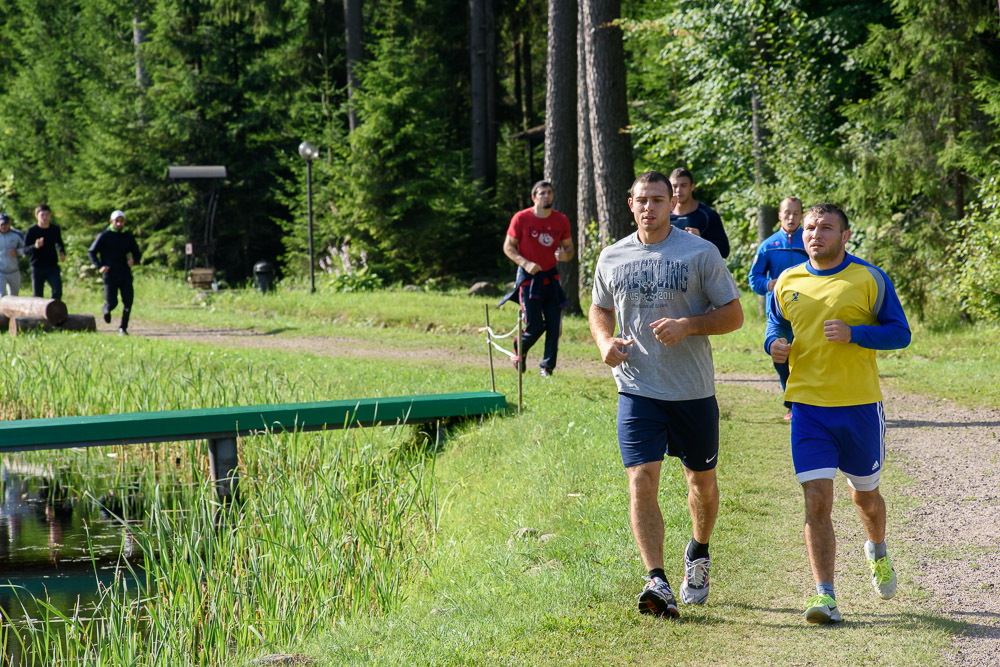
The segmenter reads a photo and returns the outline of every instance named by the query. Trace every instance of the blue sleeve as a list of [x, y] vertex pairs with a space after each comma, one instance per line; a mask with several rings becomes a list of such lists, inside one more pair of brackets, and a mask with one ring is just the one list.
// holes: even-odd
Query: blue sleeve
[[759, 247], [749, 272], [749, 283], [753, 292], [759, 295], [766, 295], [768, 291], [767, 286], [768, 281], [767, 274], [767, 262], [764, 242], [762, 242]]
[[851, 342], [868, 349], [881, 350], [903, 349], [909, 345], [911, 338], [911, 334], [905, 314], [894, 288], [888, 276], [880, 269], [876, 269], [882, 278], [884, 289], [875, 316], [880, 325], [863, 325], [851, 326]]
[[776, 299], [777, 289], [767, 295], [767, 323], [765, 335], [764, 351], [769, 354], [771, 343], [778, 338], [785, 338], [790, 344], [793, 339], [793, 334], [791, 323], [780, 313]]

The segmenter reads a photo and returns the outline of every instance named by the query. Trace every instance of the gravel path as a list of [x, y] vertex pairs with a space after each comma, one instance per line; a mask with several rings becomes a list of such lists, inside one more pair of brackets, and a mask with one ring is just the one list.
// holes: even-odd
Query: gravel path
[[[901, 492], [919, 504], [906, 521], [890, 523], [890, 553], [895, 542], [918, 564], [908, 578], [928, 592], [932, 611], [955, 623], [957, 630], [950, 653], [942, 657], [944, 664], [977, 667], [1000, 666], [1000, 411], [967, 408], [946, 400], [896, 391], [891, 384], [882, 382], [888, 427], [886, 441], [888, 466], [898, 466], [914, 482], [901, 487]], [[777, 394], [780, 390], [775, 377], [731, 374], [717, 377], [717, 383], [742, 385]]]
[[[890, 465], [898, 465], [914, 482], [901, 488], [903, 494], [915, 500], [918, 506], [907, 521], [897, 523], [892, 540], [902, 542], [918, 564], [912, 580], [929, 592], [929, 604], [934, 612], [954, 622], [957, 630], [950, 653], [942, 657], [945, 664], [981, 667], [1000, 665], [1000, 411], [966, 408], [949, 401], [895, 391], [891, 384], [883, 383], [888, 424], [887, 447]], [[446, 350], [422, 348], [386, 348], [373, 339], [315, 337], [294, 339], [261, 334], [250, 330], [206, 329], [142, 326], [130, 328], [135, 336], [194, 341], [231, 346], [306, 351], [321, 355], [439, 360], [443, 363], [483, 363], [484, 351], [480, 346]], [[724, 374], [717, 377], [717, 383], [749, 386], [774, 394], [780, 389], [773, 375]], [[596, 357], [592, 360], [565, 360], [561, 367], [606, 374]]]

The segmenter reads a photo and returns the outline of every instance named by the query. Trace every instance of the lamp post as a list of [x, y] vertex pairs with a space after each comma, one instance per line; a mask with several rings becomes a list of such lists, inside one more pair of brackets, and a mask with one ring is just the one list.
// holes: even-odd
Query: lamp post
[[305, 141], [299, 145], [298, 151], [300, 156], [305, 160], [307, 167], [307, 199], [308, 221], [308, 243], [309, 263], [310, 293], [315, 293], [314, 264], [313, 234], [312, 194], [311, 193], [311, 161], [318, 157], [319, 153], [317, 146], [311, 142]]

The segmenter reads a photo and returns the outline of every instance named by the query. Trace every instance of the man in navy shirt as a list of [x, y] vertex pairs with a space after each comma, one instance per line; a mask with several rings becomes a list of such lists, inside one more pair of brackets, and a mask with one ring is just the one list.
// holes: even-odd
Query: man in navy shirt
[[685, 168], [677, 168], [671, 173], [669, 178], [676, 201], [670, 215], [670, 221], [673, 226], [701, 237], [713, 243], [718, 249], [723, 258], [727, 258], [730, 252], [730, 244], [720, 216], [716, 211], [705, 204], [692, 198], [695, 185], [691, 172]]
[[51, 222], [51, 210], [47, 204], [39, 204], [35, 210], [37, 224], [28, 228], [25, 237], [26, 253], [29, 259], [33, 292], [34, 297], [43, 297], [44, 283], [49, 282], [53, 299], [61, 300], [62, 286], [59, 261], [66, 262], [66, 256], [60, 227]]
[[[779, 275], [786, 269], [799, 264], [809, 259], [803, 246], [801, 225], [803, 213], [801, 201], [797, 197], [791, 196], [782, 200], [779, 209], [780, 229], [762, 242], [759, 247], [749, 273], [749, 282], [752, 290], [759, 295], [766, 296], [772, 291]], [[783, 392], [789, 375], [789, 367], [787, 362], [774, 363]], [[791, 421], [791, 402], [785, 401], [786, 413], [784, 420]]]
[[126, 221], [124, 213], [120, 210], [116, 210], [111, 213], [109, 227], [100, 233], [89, 249], [89, 256], [92, 263], [102, 275], [104, 280], [105, 302], [102, 308], [103, 318], [106, 323], [111, 322], [111, 312], [117, 305], [117, 296], [120, 291], [123, 308], [119, 335], [126, 335], [134, 295], [131, 268], [137, 262], [141, 260], [141, 253], [132, 233], [123, 229]]

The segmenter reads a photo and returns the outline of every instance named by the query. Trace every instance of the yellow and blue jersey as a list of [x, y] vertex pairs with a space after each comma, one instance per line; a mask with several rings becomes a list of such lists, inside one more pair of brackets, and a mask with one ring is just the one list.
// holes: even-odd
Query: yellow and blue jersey
[[[764, 347], [769, 353], [771, 342], [780, 337], [791, 341], [789, 359], [790, 373], [786, 386], [785, 399], [790, 402], [829, 407], [835, 407], [875, 403], [882, 400], [876, 360], [876, 350], [900, 349], [909, 345], [911, 333], [904, 312], [890, 280], [882, 270], [847, 253], [844, 261], [834, 269], [816, 270], [807, 262], [783, 271], [767, 301], [768, 320]], [[836, 319], [845, 322], [851, 328], [851, 342], [846, 344], [827, 340], [823, 322]]]

